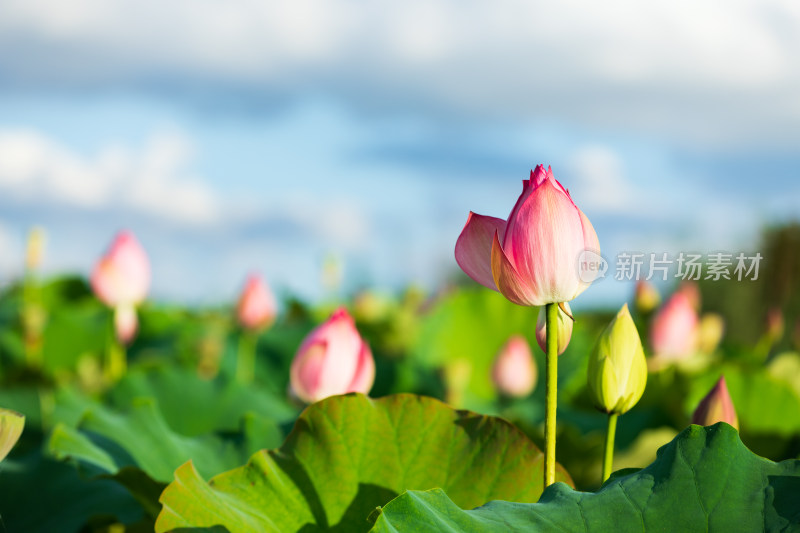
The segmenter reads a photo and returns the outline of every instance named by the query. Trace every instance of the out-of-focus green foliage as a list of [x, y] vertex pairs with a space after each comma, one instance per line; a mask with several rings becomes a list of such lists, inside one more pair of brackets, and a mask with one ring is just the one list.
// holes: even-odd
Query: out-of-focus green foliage
[[720, 313], [725, 320], [727, 328], [726, 340], [729, 345], [753, 348], [765, 336], [770, 312], [779, 311], [784, 325], [778, 339], [771, 339], [769, 348], [773, 348], [773, 353], [793, 348], [800, 349], [800, 221], [788, 224], [769, 228], [764, 231], [759, 247], [755, 250], [743, 250], [749, 257], [759, 252], [762, 256], [757, 280], [738, 281], [733, 276], [731, 280], [700, 281], [704, 308], [709, 311]]
[[[0, 468], [0, 515], [9, 530], [55, 530], [68, 532], [120, 523], [151, 530], [161, 507], [157, 500], [176, 468], [191, 459], [205, 479], [244, 464], [255, 450], [276, 448], [292, 429], [302, 408], [287, 395], [290, 363], [302, 339], [338, 305], [347, 306], [375, 357], [377, 379], [370, 395], [375, 398], [401, 392], [432, 396], [458, 407], [505, 418], [541, 447], [544, 416], [544, 357], [534, 338], [537, 309], [513, 305], [498, 294], [478, 286], [452, 287], [429, 297], [414, 287], [397, 296], [363, 290], [351, 300], [311, 305], [289, 299], [275, 325], [258, 336], [255, 381], [250, 386], [235, 382], [235, 366], [240, 334], [230, 307], [188, 308], [147, 302], [139, 311], [141, 329], [127, 351], [128, 372], [114, 383], [103, 372], [112, 331], [110, 311], [97, 301], [82, 279], [67, 277], [8, 286], [0, 294], [0, 406], [25, 415], [25, 431]], [[717, 311], [727, 322], [721, 345], [649, 374], [643, 399], [618, 421], [616, 467], [646, 467], [655, 457], [655, 449], [686, 428], [696, 404], [723, 373], [739, 418], [742, 443], [753, 451], [775, 461], [800, 456], [800, 353], [790, 347], [793, 320], [799, 316], [794, 249], [797, 226], [767, 233], [760, 282], [701, 283], [703, 311]], [[598, 488], [606, 415], [595, 410], [586, 389], [587, 359], [613, 311], [577, 311], [571, 342], [559, 359], [558, 458], [581, 491]], [[539, 369], [539, 385], [527, 398], [513, 399], [497, 396], [489, 372], [498, 351], [512, 334], [521, 334], [530, 344]], [[36, 514], [19, 496], [20, 486], [32, 491], [50, 477], [51, 483], [41, 496], [53, 511]], [[770, 302], [781, 305], [786, 329], [778, 340], [765, 321]], [[648, 356], [648, 316], [634, 316]], [[779, 248], [786, 266], [769, 266]], [[57, 502], [59, 491], [70, 494]], [[60, 523], [51, 517], [63, 513]]]

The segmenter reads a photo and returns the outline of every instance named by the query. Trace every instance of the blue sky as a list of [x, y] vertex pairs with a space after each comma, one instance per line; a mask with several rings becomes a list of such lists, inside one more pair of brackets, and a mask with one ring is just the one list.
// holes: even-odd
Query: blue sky
[[[753, 250], [762, 225], [799, 217], [800, 208], [800, 9], [792, 2], [637, 3], [449, 2], [358, 3], [346, 0], [277, 2], [182, 0], [168, 3], [88, 0], [69, 2], [8, 0], [0, 4], [0, 281], [19, 275], [26, 232], [32, 224], [43, 224], [50, 235], [46, 272], [88, 271], [118, 228], [133, 228], [152, 257], [156, 299], [209, 303], [231, 299], [249, 271], [261, 271], [274, 287], [314, 299], [324, 295], [320, 272], [325, 256], [340, 258], [346, 288], [368, 285], [391, 290], [413, 282], [435, 289], [456, 270], [452, 248], [469, 211], [506, 217], [531, 167], [546, 162], [596, 227], [605, 256], [612, 257], [619, 251]], [[586, 302], [615, 304], [630, 295], [630, 285], [604, 279], [580, 297]]]

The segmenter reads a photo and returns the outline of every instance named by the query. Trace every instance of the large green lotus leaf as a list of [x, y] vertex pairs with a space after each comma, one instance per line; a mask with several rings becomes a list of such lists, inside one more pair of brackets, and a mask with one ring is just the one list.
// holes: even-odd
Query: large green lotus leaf
[[54, 429], [49, 441], [48, 450], [51, 455], [58, 459], [71, 458], [95, 467], [106, 475], [95, 476], [95, 479], [111, 478], [115, 480], [127, 489], [130, 493], [139, 503], [153, 521], [161, 510], [158, 501], [160, 493], [165, 488], [166, 483], [156, 481], [138, 467], [127, 466], [120, 468], [112, 454], [96, 443], [88, 436], [75, 428], [59, 423]]
[[78, 430], [59, 422], [54, 428], [48, 443], [48, 452], [58, 459], [73, 458], [94, 466], [107, 473], [116, 473], [119, 469], [116, 461], [113, 456], [99, 445], [93, 442], [90, 437]]
[[715, 531], [800, 531], [800, 461], [792, 460], [775, 463], [754, 454], [743, 445], [735, 429], [723, 422], [709, 427], [692, 425], [659, 450], [657, 458], [650, 466], [632, 473], [619, 472], [608, 481], [594, 494], [576, 491], [561, 483], [554, 484], [545, 491], [538, 503], [525, 504], [494, 501], [474, 510], [466, 510], [441, 489], [424, 492], [409, 491], [386, 505], [377, 518], [373, 531], [379, 533], [414, 531], [526, 532], [533, 531], [604, 532], [679, 531], [683, 533]]
[[[239, 431], [242, 416], [251, 411], [278, 423], [293, 421], [297, 414], [297, 409], [287, 404], [284, 391], [280, 397], [257, 386], [245, 386], [222, 377], [210, 380], [199, 378], [195, 370], [182, 369], [164, 364], [152, 364], [131, 369], [110, 393], [111, 404], [120, 407], [126, 406], [139, 397], [152, 397], [156, 399], [160, 410], [169, 427], [178, 433], [188, 436], [198, 436], [214, 431]], [[270, 446], [262, 445], [259, 449]]]
[[31, 385], [16, 385], [5, 387], [0, 387], [0, 404], [25, 416], [25, 424], [30, 430], [41, 431], [48, 431], [56, 424], [61, 422], [74, 427], [90, 406], [96, 404], [93, 400], [80, 392], [74, 387], [66, 386], [54, 389]]
[[[172, 479], [174, 470], [188, 460], [192, 459], [201, 473], [209, 475], [240, 465], [256, 450], [275, 445], [280, 442], [282, 435], [274, 424], [253, 415], [245, 417], [243, 432], [238, 443], [213, 435], [188, 437], [175, 433], [165, 422], [152, 399], [142, 398], [134, 401], [129, 413], [122, 414], [100, 406], [90, 408], [79, 425], [80, 431], [61, 424], [55, 427], [49, 443], [50, 452], [58, 458], [71, 457], [93, 465], [108, 473], [114, 474], [128, 462], [142, 470], [155, 481], [168, 482]], [[97, 435], [103, 438], [99, 444], [89, 436]]]
[[10, 458], [3, 462], [0, 471], [0, 530], [7, 532], [43, 532], [76, 533], [80, 531], [102, 531], [100, 526], [118, 522], [128, 525], [140, 524], [143, 518], [142, 508], [124, 487], [109, 479], [86, 479], [73, 467], [43, 455], [38, 450], [23, 457]]
[[[383, 505], [405, 490], [443, 487], [460, 506], [473, 507], [492, 499], [533, 503], [542, 491], [543, 456], [536, 446], [518, 429], [501, 419], [453, 409], [435, 399], [408, 394], [399, 394], [374, 400], [358, 393], [329, 398], [308, 407], [301, 415], [288, 439], [279, 450], [257, 452], [245, 466], [220, 474], [206, 484], [191, 462], [176, 470], [175, 479], [160, 496], [163, 507], [155, 528], [160, 532], [182, 527], [207, 527], [220, 524], [232, 532], [365, 531], [368, 527], [367, 516], [378, 506]], [[557, 479], [572, 483], [565, 471], [559, 465]]]
[[25, 418], [22, 414], [6, 409], [0, 409], [0, 461], [2, 461], [8, 454], [19, 439], [24, 428]]

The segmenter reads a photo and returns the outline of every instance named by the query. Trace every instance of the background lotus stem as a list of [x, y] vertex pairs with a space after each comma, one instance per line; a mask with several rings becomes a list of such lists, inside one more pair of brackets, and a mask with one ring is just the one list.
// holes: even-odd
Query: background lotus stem
[[546, 399], [545, 434], [544, 479], [544, 489], [555, 482], [556, 439], [557, 376], [558, 350], [558, 326], [557, 322], [559, 309], [557, 303], [548, 303], [546, 307]]
[[22, 324], [25, 356], [28, 366], [32, 368], [38, 368], [42, 366], [42, 335], [45, 317], [40, 301], [39, 287], [32, 269], [27, 269], [23, 281]]
[[125, 346], [118, 340], [115, 338], [110, 341], [108, 354], [108, 358], [106, 370], [106, 376], [111, 383], [116, 382], [124, 375], [127, 369], [127, 356]]
[[240, 337], [237, 356], [236, 371], [236, 380], [243, 384], [249, 384], [254, 381], [257, 337], [257, 334], [249, 331], [243, 331]]
[[604, 457], [602, 475], [602, 482], [605, 482], [609, 478], [612, 471], [614, 448], [615, 435], [618, 415], [613, 413], [609, 413], [608, 420], [608, 425], [604, 453]]
[[112, 312], [111, 317], [108, 338], [108, 343], [107, 358], [104, 372], [106, 380], [110, 383], [114, 383], [120, 379], [127, 371], [127, 353], [126, 346], [121, 342], [117, 336], [115, 320], [114, 316], [116, 312]]

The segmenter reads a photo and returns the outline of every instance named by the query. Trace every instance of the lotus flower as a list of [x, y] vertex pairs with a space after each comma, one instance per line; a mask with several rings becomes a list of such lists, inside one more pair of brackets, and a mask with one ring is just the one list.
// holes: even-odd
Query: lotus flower
[[[557, 321], [558, 329], [557, 341], [558, 345], [557, 352], [559, 356], [565, 351], [571, 339], [573, 328], [573, 319], [566, 315], [571, 312], [569, 304], [565, 302], [564, 304], [566, 312], [560, 309], [558, 311], [558, 319]], [[539, 347], [547, 354], [546, 345], [546, 307], [540, 307], [536, 327], [536, 337]]]
[[304, 339], [295, 356], [290, 369], [290, 382], [291, 392], [300, 399], [308, 403], [313, 403], [329, 396], [354, 392], [368, 393], [373, 384], [375, 376], [375, 366], [370, 348], [363, 340], [356, 329], [353, 320], [345, 309], [338, 309], [327, 321], [316, 328]]
[[524, 397], [530, 394], [535, 388], [537, 377], [537, 369], [528, 342], [522, 337], [514, 334], [501, 349], [496, 358], [492, 368], [492, 381], [499, 392], [503, 395], [510, 397]]
[[277, 313], [277, 302], [261, 276], [252, 273], [248, 278], [237, 305], [237, 318], [242, 327], [248, 330], [256, 331], [269, 327], [273, 322]]
[[638, 402], [645, 389], [647, 378], [647, 364], [639, 335], [626, 303], [600, 336], [589, 360], [587, 375], [590, 395], [598, 408], [605, 412], [613, 414], [624, 414]]
[[712, 425], [718, 422], [726, 422], [738, 430], [738, 418], [723, 375], [711, 390], [703, 399], [698, 406], [695, 411], [692, 418], [692, 423], [705, 426]]
[[685, 359], [695, 352], [697, 346], [698, 326], [698, 316], [690, 296], [682, 290], [678, 290], [657, 313], [652, 322], [650, 333], [652, 349], [655, 357], [662, 361], [671, 361]]
[[115, 323], [118, 338], [125, 343], [130, 342], [134, 336], [138, 326], [135, 309], [146, 297], [150, 282], [150, 266], [146, 253], [132, 233], [128, 231], [122, 231], [115, 238], [108, 251], [97, 264], [91, 276], [91, 285], [97, 297], [104, 303], [115, 310]]
[[471, 213], [456, 243], [455, 252], [456, 261], [465, 273], [478, 283], [500, 292], [509, 300], [520, 305], [533, 306], [570, 301], [586, 289], [594, 278], [579, 270], [579, 261], [586, 250], [599, 255], [599, 243], [594, 229], [588, 219], [572, 200], [567, 190], [554, 178], [551, 170], [539, 165], [530, 173], [530, 180], [523, 180], [523, 190], [507, 220]]

